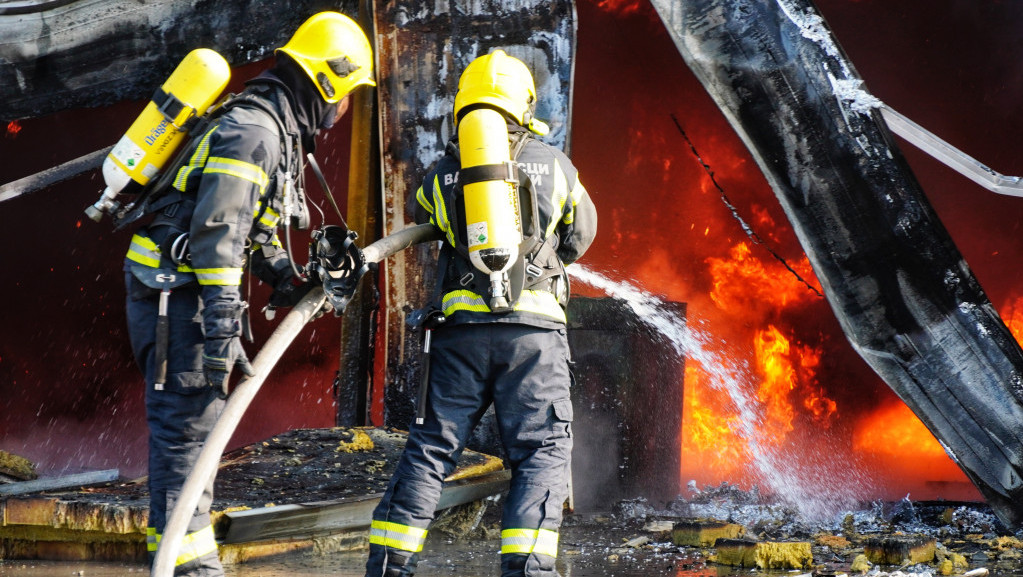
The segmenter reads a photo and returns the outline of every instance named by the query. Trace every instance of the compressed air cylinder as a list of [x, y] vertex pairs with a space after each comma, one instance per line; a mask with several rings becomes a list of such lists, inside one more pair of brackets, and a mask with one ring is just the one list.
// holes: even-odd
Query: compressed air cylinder
[[108, 191], [114, 194], [137, 192], [159, 173], [170, 159], [186, 135], [185, 124], [192, 117], [202, 115], [224, 90], [230, 78], [230, 68], [225, 59], [213, 50], [201, 48], [189, 52], [161, 87], [163, 93], [171, 95], [162, 102], [150, 101], [128, 130], [108, 155], [103, 164], [103, 175]]
[[486, 108], [478, 108], [467, 113], [458, 123], [459, 147], [462, 169], [460, 176], [464, 193], [465, 214], [470, 260], [477, 269], [491, 275], [507, 271], [514, 263], [518, 255], [518, 247], [522, 239], [517, 183], [509, 182], [502, 177], [474, 182], [468, 177], [473, 167], [506, 165], [510, 160], [508, 134], [504, 117], [497, 111]]

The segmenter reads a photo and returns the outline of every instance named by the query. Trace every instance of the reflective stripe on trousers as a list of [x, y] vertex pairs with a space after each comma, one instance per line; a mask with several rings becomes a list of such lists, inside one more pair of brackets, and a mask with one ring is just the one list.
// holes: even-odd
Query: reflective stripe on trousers
[[381, 545], [413, 553], [421, 552], [428, 530], [390, 522], [373, 520], [371, 525], [370, 540], [371, 544]]
[[506, 554], [510, 553], [527, 554], [535, 553], [542, 554], [552, 557], [557, 557], [557, 549], [559, 536], [558, 532], [542, 529], [537, 530], [523, 529], [504, 529], [501, 534], [501, 553]]
[[[195, 561], [199, 561], [204, 557], [217, 554], [218, 550], [212, 525], [209, 525], [199, 531], [187, 533], [183, 538], [175, 562], [176, 574], [180, 574], [177, 568], [190, 564], [196, 565]], [[151, 555], [155, 555], [162, 540], [162, 533], [157, 533], [155, 527], [147, 527], [147, 550]]]

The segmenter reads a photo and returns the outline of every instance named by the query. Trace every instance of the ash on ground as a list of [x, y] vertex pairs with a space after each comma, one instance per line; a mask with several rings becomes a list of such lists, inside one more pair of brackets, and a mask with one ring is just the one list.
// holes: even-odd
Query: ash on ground
[[[816, 576], [854, 574], [904, 576], [965, 575], [972, 577], [989, 574], [1006, 575], [1023, 575], [1023, 531], [1013, 531], [1000, 522], [984, 503], [940, 501], [912, 501], [907, 497], [897, 502], [874, 501], [857, 510], [843, 511], [824, 521], [807, 521], [796, 509], [771, 501], [755, 488], [749, 491], [724, 483], [719, 486], [698, 489], [690, 482], [687, 496], [680, 496], [661, 509], [642, 498], [618, 501], [607, 515], [570, 515], [566, 517], [563, 533], [563, 550], [565, 535], [580, 534], [600, 535], [609, 556], [642, 556], [644, 550], [677, 562], [680, 569], [697, 569], [715, 556], [712, 548], [686, 547], [673, 544], [671, 529], [681, 522], [710, 521], [738, 524], [745, 529], [744, 540], [763, 542], [810, 542], [813, 554], [813, 568], [801, 570]], [[935, 558], [927, 563], [910, 563], [908, 559], [890, 564], [865, 562], [863, 553], [868, 543], [911, 537], [934, 542]], [[600, 547], [599, 540], [578, 546]], [[594, 526], [603, 526], [605, 531], [593, 531]]]

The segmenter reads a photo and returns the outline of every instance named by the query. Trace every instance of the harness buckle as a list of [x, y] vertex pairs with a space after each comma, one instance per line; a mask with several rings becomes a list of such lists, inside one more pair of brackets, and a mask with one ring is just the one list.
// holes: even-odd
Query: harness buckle
[[168, 255], [171, 261], [176, 265], [188, 264], [190, 262], [189, 241], [189, 233], [182, 233], [174, 239], [171, 245], [170, 250]]
[[509, 160], [504, 163], [507, 171], [504, 181], [513, 184], [517, 184], [519, 180], [517, 172], [518, 164], [513, 160]]
[[469, 284], [473, 282], [474, 278], [474, 272], [468, 272], [458, 280], [459, 284], [462, 288], [469, 286]]
[[539, 278], [543, 273], [543, 269], [539, 266], [534, 263], [530, 262], [526, 264], [525, 269], [526, 274], [530, 276], [535, 278]]

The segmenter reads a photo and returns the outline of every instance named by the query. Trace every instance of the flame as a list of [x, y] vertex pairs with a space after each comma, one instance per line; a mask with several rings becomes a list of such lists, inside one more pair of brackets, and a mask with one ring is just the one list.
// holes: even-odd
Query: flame
[[772, 324], [765, 329], [757, 331], [754, 337], [754, 346], [758, 371], [764, 376], [756, 396], [765, 405], [765, 434], [779, 446], [794, 428], [793, 421], [798, 414], [792, 400], [793, 395], [802, 400], [801, 406], [817, 427], [828, 428], [837, 411], [837, 403], [826, 396], [821, 387], [817, 385], [815, 375], [822, 351], [821, 347], [795, 346]]
[[[707, 260], [713, 280], [713, 288], [710, 295], [714, 303], [722, 310], [746, 315], [753, 313], [759, 318], [763, 318], [768, 310], [779, 310], [805, 302], [814, 295], [793, 273], [780, 264], [769, 268], [751, 254], [750, 244], [741, 242], [730, 249], [730, 259], [712, 257]], [[803, 256], [792, 268], [803, 279], [815, 279], [807, 258]]]
[[746, 445], [736, 432], [738, 416], [727, 414], [723, 408], [729, 406], [727, 395], [706, 386], [706, 372], [695, 362], [687, 362], [685, 372], [682, 461], [683, 467], [691, 471], [691, 475], [698, 472], [712, 479], [732, 479], [748, 462]]
[[[770, 261], [766, 264], [754, 256], [748, 243], [740, 242], [731, 248], [727, 258], [707, 258], [712, 279], [711, 300], [721, 311], [733, 316], [742, 316], [750, 330], [742, 338], [748, 338], [753, 355], [752, 363], [755, 379], [751, 393], [759, 405], [761, 422], [757, 426], [757, 443], [780, 450], [788, 450], [786, 442], [798, 427], [810, 424], [816, 429], [829, 428], [839, 412], [837, 403], [827, 395], [816, 379], [824, 349], [823, 345], [802, 343], [779, 322], [779, 313], [810, 301], [814, 296], [804, 283], [782, 265]], [[685, 376], [685, 412], [683, 416], [683, 465], [690, 475], [706, 474], [712, 478], [741, 483], [750, 479], [751, 440], [743, 438], [740, 419], [755, 418], [748, 415], [738, 415], [727, 393], [711, 388], [709, 374], [698, 363], [687, 361]], [[806, 257], [795, 267], [804, 278], [814, 278]], [[755, 214], [759, 222], [770, 220], [765, 211]]]
[[6, 131], [6, 137], [12, 139], [17, 137], [18, 133], [22, 130], [22, 126], [20, 124], [17, 120], [13, 120], [8, 123]]
[[1017, 297], [1004, 306], [1000, 313], [1001, 318], [1017, 342], [1023, 344], [1023, 297]]
[[599, 0], [595, 3], [598, 8], [607, 12], [622, 16], [639, 13], [645, 3], [638, 0]]
[[881, 407], [859, 422], [853, 436], [853, 451], [872, 453], [900, 459], [909, 458], [917, 459], [924, 458], [945, 457], [945, 451], [932, 434], [904, 403], [898, 402]]

